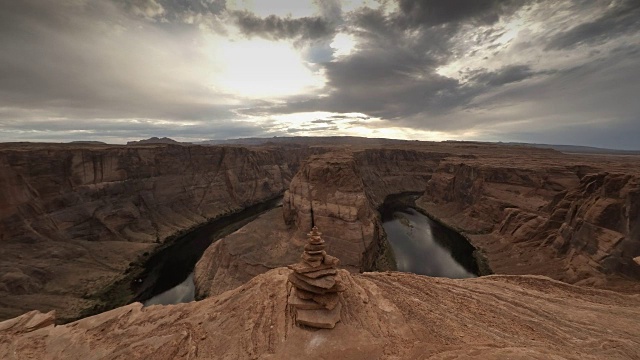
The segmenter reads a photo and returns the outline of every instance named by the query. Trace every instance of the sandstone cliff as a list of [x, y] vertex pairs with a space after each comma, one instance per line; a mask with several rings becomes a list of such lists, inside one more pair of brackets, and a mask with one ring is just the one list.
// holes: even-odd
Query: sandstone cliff
[[0, 295], [0, 318], [7, 318], [35, 308], [43, 310], [57, 309], [60, 318], [76, 317], [82, 309], [92, 306], [94, 293], [103, 289], [122, 276], [131, 263], [174, 236], [214, 218], [236, 211], [279, 195], [285, 190], [301, 162], [313, 149], [297, 146], [294, 152], [282, 147], [255, 148], [158, 145], [129, 147], [113, 146], [12, 144], [0, 147]]
[[305, 242], [303, 238], [298, 238], [294, 230], [289, 228], [282, 219], [282, 208], [277, 208], [267, 212], [232, 234], [221, 239], [210, 246], [204, 253], [194, 269], [194, 281], [197, 299], [214, 296], [242, 285], [256, 276], [274, 268], [281, 267], [297, 262]]
[[0, 357], [4, 359], [197, 359], [443, 359], [462, 358], [485, 359], [628, 359], [640, 357], [640, 297], [569, 285], [539, 276], [492, 276], [474, 279], [457, 280], [427, 277], [401, 273], [380, 273], [350, 274], [344, 270], [339, 273], [347, 287], [342, 296], [341, 320], [332, 330], [310, 330], [294, 326], [293, 313], [286, 303], [291, 287], [286, 283], [290, 270], [279, 268], [258, 276], [236, 289], [202, 301], [170, 306], [153, 306], [145, 308], [136, 303], [62, 326], [53, 326], [52, 314], [31, 313], [0, 323]]
[[[542, 274], [564, 281], [628, 291], [639, 291], [640, 268], [633, 260], [640, 252], [639, 216], [638, 216], [640, 177], [636, 172], [637, 157], [601, 157], [570, 156], [553, 152], [531, 151], [525, 156], [518, 154], [507, 154], [480, 159], [469, 159], [463, 162], [447, 160], [441, 162], [428, 183], [424, 196], [417, 202], [421, 208], [444, 223], [464, 233], [475, 246], [483, 250], [494, 272], [512, 274]], [[617, 173], [605, 173], [603, 169], [611, 170]]]
[[[552, 150], [469, 144], [451, 144], [443, 145], [424, 144], [420, 146], [353, 149], [337, 149], [308, 159], [294, 178], [283, 200], [283, 214], [289, 233], [273, 214], [270, 220], [252, 228], [252, 232], [263, 233], [258, 228], [270, 225], [279, 229], [280, 234], [271, 238], [260, 236], [264, 248], [289, 246], [297, 250], [313, 222], [325, 233], [330, 252], [337, 255], [346, 269], [352, 271], [393, 269], [393, 260], [376, 210], [391, 195], [407, 192], [425, 192], [416, 204], [420, 209], [466, 235], [497, 274], [540, 274], [564, 281], [633, 292], [640, 291], [638, 272], [640, 268], [632, 259], [640, 255], [638, 228], [638, 175], [633, 174], [632, 166], [640, 163], [639, 157], [588, 157], [563, 154]], [[206, 253], [196, 271], [196, 288], [200, 297], [229, 290], [249, 279], [248, 273], [255, 275], [256, 265], [270, 262], [270, 266], [259, 267], [262, 271], [291, 263], [290, 259], [274, 254], [251, 252], [252, 261], [242, 260], [243, 255], [234, 256], [221, 244]], [[626, 175], [598, 174], [603, 169], [632, 173]], [[218, 267], [222, 263], [233, 264], [236, 273], [227, 269], [229, 265]], [[220, 281], [212, 280], [218, 272], [224, 276]], [[220, 256], [227, 261], [210, 261]]]
[[364, 253], [375, 244], [381, 226], [378, 217], [367, 196], [362, 177], [351, 153], [332, 153], [311, 157], [302, 167], [292, 181], [283, 201], [284, 222], [297, 230], [297, 236], [303, 240], [314, 225], [320, 228], [327, 243], [327, 252], [334, 254], [339, 258], [342, 266], [351, 271], [360, 271], [362, 267], [362, 258]]
[[[264, 218], [262, 227], [234, 235], [233, 243], [224, 241], [209, 250], [198, 267], [206, 274], [195, 278], [203, 297], [237, 287], [259, 273], [294, 262], [289, 257], [298, 252], [312, 219], [326, 235], [330, 250], [352, 271], [390, 268], [376, 210], [390, 194], [425, 191], [418, 203], [419, 207], [445, 224], [461, 231], [483, 252], [495, 272], [505, 274], [541, 274], [565, 281], [625, 291], [638, 291], [638, 265], [631, 260], [640, 256], [638, 216], [638, 187], [640, 156], [569, 155], [550, 150], [468, 143], [419, 143], [321, 148], [303, 146], [258, 148], [182, 146], [3, 145], [0, 150], [0, 316], [5, 318], [33, 309], [58, 309], [59, 318], [71, 318], [94, 303], [94, 294], [123, 275], [131, 263], [173, 236], [207, 220], [268, 199], [289, 188], [289, 180], [298, 172], [283, 203], [285, 225], [277, 211]], [[328, 153], [310, 160], [297, 172], [308, 155]]]

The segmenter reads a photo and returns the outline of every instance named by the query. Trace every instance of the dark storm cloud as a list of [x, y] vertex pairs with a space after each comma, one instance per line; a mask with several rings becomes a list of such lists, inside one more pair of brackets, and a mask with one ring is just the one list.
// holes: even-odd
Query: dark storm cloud
[[[404, 28], [407, 19], [415, 19], [418, 10], [409, 11], [409, 2], [405, 2], [403, 11], [386, 15], [381, 9], [364, 8], [350, 14], [349, 19], [354, 26], [349, 31], [360, 38], [359, 51], [345, 58], [323, 64], [331, 91], [328, 96], [295, 102], [291, 101], [286, 105], [271, 108], [273, 112], [289, 112], [323, 110], [342, 112], [359, 112], [387, 119], [396, 119], [415, 115], [427, 111], [433, 114], [439, 114], [465, 105], [483, 89], [521, 80], [534, 75], [527, 66], [509, 66], [496, 72], [477, 74], [473, 84], [463, 85], [457, 80], [437, 74], [437, 68], [447, 62], [452, 55], [453, 40], [458, 31], [458, 24], [444, 23], [437, 27], [425, 20], [425, 24], [410, 31]], [[464, 6], [460, 9], [451, 9], [440, 2], [417, 2], [413, 5], [424, 11], [432, 7], [451, 13], [444, 18], [452, 22], [468, 17], [481, 16], [491, 8], [495, 14], [502, 12], [503, 5], [488, 2], [481, 6]], [[488, 31], [483, 36], [488, 38], [501, 36]]]
[[[640, 133], [640, 103], [635, 98], [640, 91], [640, 2], [636, 0], [587, 1], [495, 0], [396, 0], [395, 7], [359, 8], [345, 12], [339, 0], [315, 0], [316, 16], [297, 18], [272, 15], [261, 17], [247, 11], [227, 11], [225, 0], [118, 0], [0, 1], [0, 139], [110, 139], [158, 136], [193, 138], [209, 135], [216, 138], [283, 134], [302, 131], [338, 131], [349, 124], [360, 127], [400, 127], [457, 134], [469, 131], [480, 134], [478, 139], [577, 143], [616, 147], [640, 147], [634, 135]], [[219, 65], [213, 59], [223, 33], [231, 37], [238, 30], [245, 36], [294, 42], [312, 69], [326, 76], [326, 85], [316, 93], [303, 92], [283, 99], [248, 100], [220, 92], [215, 74]], [[284, 124], [273, 115], [314, 111], [343, 113], [295, 125]], [[351, 53], [337, 51], [331, 43], [337, 33], [351, 35], [357, 42]], [[256, 115], [255, 123], [233, 121], [244, 114]], [[366, 114], [350, 122], [352, 112]]]
[[248, 11], [233, 11], [232, 16], [242, 33], [248, 36], [259, 36], [264, 38], [276, 40], [285, 39], [293, 39], [298, 38], [306, 40], [312, 40], [327, 37], [334, 34], [335, 30], [334, 26], [323, 17], [310, 17], [296, 18], [286, 17], [282, 18], [275, 15], [271, 15], [264, 18], [259, 17]]
[[155, 0], [159, 3], [167, 10], [170, 12], [176, 12], [180, 13], [191, 12], [208, 14], [206, 13], [218, 14], [222, 13], [226, 8], [227, 0]]
[[[0, 108], [22, 114], [34, 114], [42, 118], [66, 118], [76, 127], [81, 121], [85, 127], [97, 126], [106, 118], [148, 118], [178, 120], [198, 120], [214, 118], [227, 118], [233, 115], [231, 106], [214, 103], [211, 91], [199, 83], [200, 75], [187, 73], [189, 63], [197, 54], [184, 43], [192, 34], [185, 32], [178, 34], [159, 26], [137, 22], [137, 15], [148, 17], [161, 12], [166, 17], [169, 10], [187, 2], [163, 2], [162, 11], [152, 4], [161, 4], [160, 0], [128, 1], [129, 10], [141, 12], [132, 17], [123, 12], [122, 4], [103, 1], [0, 1]], [[36, 121], [33, 126], [44, 126]]]
[[183, 19], [185, 15], [218, 15], [223, 13], [226, 9], [226, 0], [115, 0], [116, 3], [120, 5], [126, 10], [135, 15], [145, 17], [151, 19], [161, 19], [173, 21]]
[[510, 65], [496, 71], [490, 72], [484, 72], [476, 74], [472, 77], [473, 81], [479, 84], [485, 84], [488, 86], [499, 86], [528, 79], [536, 75], [531, 69], [531, 67], [527, 65]]
[[523, 1], [494, 0], [400, 0], [398, 2], [401, 13], [400, 20], [412, 25], [437, 25], [465, 21], [477, 21], [481, 23], [491, 24], [497, 21], [501, 15], [512, 11], [523, 3]]
[[[329, 91], [316, 98], [291, 99], [287, 104], [261, 110], [274, 113], [308, 111], [360, 112], [387, 120], [385, 125], [452, 132], [486, 128], [488, 133], [499, 127], [501, 136], [511, 134], [521, 140], [526, 127], [537, 130], [527, 132], [539, 142], [544, 142], [544, 135], [554, 131], [576, 141], [581, 137], [588, 142], [599, 136], [601, 146], [640, 146], [631, 136], [615, 129], [623, 127], [632, 133], [640, 133], [639, 109], [629, 97], [638, 92], [640, 81], [635, 74], [640, 74], [639, 46], [617, 41], [619, 37], [638, 33], [640, 17], [636, 14], [640, 3], [635, 1], [611, 2], [605, 13], [599, 14], [598, 7], [607, 4], [584, 2], [567, 2], [572, 10], [560, 24], [548, 23], [536, 37], [520, 39], [511, 49], [521, 53], [519, 62], [493, 64], [492, 69], [464, 70], [465, 81], [439, 75], [438, 68], [455, 60], [462, 54], [457, 50], [480, 44], [494, 56], [507, 47], [501, 40], [511, 30], [491, 25], [521, 9], [541, 5], [535, 9], [539, 22], [554, 16], [555, 9], [537, 1], [401, 1], [399, 12], [386, 13], [380, 9], [362, 8], [345, 16], [350, 26], [347, 31], [358, 38], [358, 51], [322, 65], [327, 75]], [[582, 54], [563, 53], [548, 59], [533, 59], [525, 57], [528, 52], [547, 47], [570, 48], [578, 44], [605, 42], [619, 45]], [[583, 65], [560, 64], [562, 57], [575, 56]], [[470, 37], [464, 32], [477, 26], [483, 26]], [[539, 69], [533, 69], [557, 60], [558, 65]], [[567, 135], [576, 127], [582, 127], [575, 137]], [[566, 23], [577, 23], [577, 27], [564, 31]], [[549, 136], [550, 141], [560, 142], [558, 137]], [[478, 50], [466, 53], [474, 57]], [[524, 121], [524, 126], [512, 125]], [[367, 121], [357, 123], [366, 127]], [[607, 125], [615, 130], [607, 132]]]
[[549, 42], [546, 49], [570, 49], [580, 45], [586, 45], [604, 42], [612, 38], [629, 33], [638, 33], [640, 30], [640, 1], [636, 0], [624, 0], [613, 2], [609, 8], [599, 17], [591, 21], [580, 24], [566, 31], [560, 33]]
[[286, 132], [291, 134], [303, 132], [317, 132], [336, 131], [340, 129], [336, 126], [333, 126], [329, 127], [312, 127], [294, 128], [290, 128], [286, 129]]
[[340, 0], [315, 0], [314, 2], [319, 9], [321, 16], [329, 21], [334, 22], [341, 22], [343, 14], [342, 10], [342, 6]]

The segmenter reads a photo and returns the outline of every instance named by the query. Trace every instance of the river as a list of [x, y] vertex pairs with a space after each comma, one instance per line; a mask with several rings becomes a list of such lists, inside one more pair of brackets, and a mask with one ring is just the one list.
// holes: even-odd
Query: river
[[466, 278], [477, 277], [478, 271], [478, 266], [473, 254], [475, 249], [463, 236], [450, 229], [443, 226], [409, 206], [402, 206], [383, 212], [383, 225], [389, 242], [393, 250], [399, 271], [408, 272], [436, 277], [459, 278]]
[[255, 219], [261, 214], [282, 205], [282, 196], [250, 207], [242, 211], [213, 221], [183, 235], [164, 248], [158, 251], [145, 262], [145, 271], [141, 277], [133, 282], [131, 286], [135, 294], [135, 301], [140, 301], [146, 305], [165, 304], [172, 304], [184, 302], [189, 302], [194, 300], [195, 287], [193, 281], [193, 271], [196, 264], [206, 249], [214, 242], [234, 232]]

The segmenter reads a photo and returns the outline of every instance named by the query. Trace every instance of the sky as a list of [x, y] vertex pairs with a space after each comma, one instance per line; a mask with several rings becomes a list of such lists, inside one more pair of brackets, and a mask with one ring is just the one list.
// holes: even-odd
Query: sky
[[249, 137], [343, 135], [421, 140], [452, 140], [507, 141], [583, 145], [621, 149], [640, 149], [640, 0], [343, 0], [0, 0], [0, 141], [36, 141], [59, 142], [89, 140], [119, 143], [155, 136], [187, 141]]

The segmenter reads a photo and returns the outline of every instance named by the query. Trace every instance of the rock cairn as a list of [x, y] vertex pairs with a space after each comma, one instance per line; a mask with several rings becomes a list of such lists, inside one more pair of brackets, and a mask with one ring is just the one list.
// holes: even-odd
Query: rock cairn
[[287, 266], [293, 271], [287, 279], [292, 283], [293, 287], [288, 299], [288, 304], [293, 307], [296, 313], [296, 324], [319, 328], [333, 329], [340, 318], [341, 306], [339, 293], [345, 290], [344, 285], [336, 278], [339, 259], [326, 254], [324, 242], [318, 229], [314, 226], [312, 230], [308, 235], [309, 241], [301, 257], [302, 262]]

